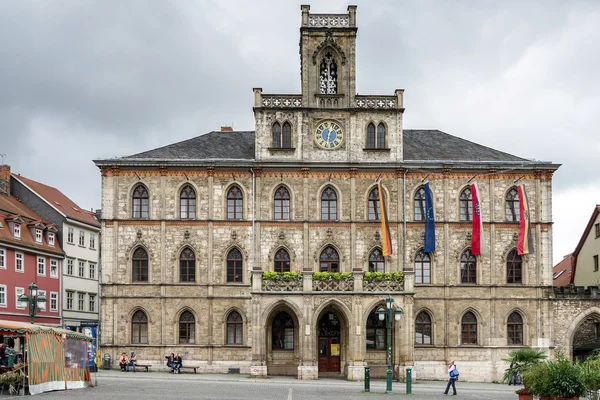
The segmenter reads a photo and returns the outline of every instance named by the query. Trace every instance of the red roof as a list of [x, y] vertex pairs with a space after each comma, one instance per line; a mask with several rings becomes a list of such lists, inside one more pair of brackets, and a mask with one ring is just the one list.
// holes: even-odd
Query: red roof
[[572, 274], [573, 270], [574, 260], [573, 254], [569, 254], [564, 257], [562, 261], [561, 261], [553, 267], [553, 286], [567, 286], [572, 283]]
[[66, 216], [71, 219], [100, 228], [100, 224], [92, 212], [82, 209], [76, 204], [56, 188], [35, 181], [16, 174], [10, 174], [13, 178], [25, 185], [39, 196], [45, 200], [53, 207]]

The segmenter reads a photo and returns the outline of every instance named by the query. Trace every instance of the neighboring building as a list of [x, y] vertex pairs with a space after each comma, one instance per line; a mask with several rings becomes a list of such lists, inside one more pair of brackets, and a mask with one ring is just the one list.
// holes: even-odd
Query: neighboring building
[[81, 208], [56, 188], [40, 183], [17, 174], [11, 174], [11, 191], [21, 201], [58, 228], [57, 235], [58, 240], [66, 255], [64, 263], [62, 278], [62, 304], [63, 326], [68, 329], [83, 332], [83, 328], [88, 326], [85, 333], [96, 332], [99, 319], [99, 266], [100, 224], [95, 217], [95, 213]]
[[572, 281], [575, 286], [595, 286], [600, 287], [600, 267], [599, 263], [600, 251], [600, 205], [596, 205], [589, 221], [575, 250], [573, 254], [573, 268]]
[[[500, 381], [507, 365], [503, 360], [515, 347], [532, 346], [551, 352], [553, 312], [550, 300], [552, 281], [552, 176], [559, 165], [524, 159], [435, 130], [403, 130], [403, 90], [396, 89], [393, 95], [356, 95], [356, 6], [349, 6], [347, 14], [313, 14], [303, 5], [300, 35], [301, 94], [265, 94], [254, 88], [255, 131], [222, 130], [128, 157], [96, 160], [102, 175], [103, 274], [101, 347], [116, 360], [120, 352], [135, 350], [142, 361], [163, 364], [165, 353], [183, 353], [187, 365], [198, 365], [203, 371], [222, 372], [234, 367], [252, 375], [285, 374], [308, 380], [332, 374], [362, 380], [365, 365], [371, 366], [372, 376], [385, 376], [388, 328], [374, 313], [390, 295], [405, 314], [392, 330], [394, 374], [401, 379], [410, 365], [420, 379], [445, 379], [449, 360], [457, 361], [466, 380]], [[517, 254], [519, 223], [518, 184], [527, 186], [535, 254]], [[472, 255], [473, 181], [478, 183], [484, 231], [491, 246], [488, 254]], [[383, 257], [378, 177], [386, 196], [393, 254]], [[424, 252], [425, 221], [434, 210], [437, 247], [434, 252]], [[372, 281], [368, 272], [399, 273], [401, 280]], [[433, 209], [426, 208], [425, 182], [429, 181], [433, 195]], [[328, 281], [316, 272], [347, 273]], [[288, 279], [272, 272], [300, 272]]]
[[572, 253], [563, 258], [560, 262], [553, 267], [553, 286], [557, 287], [571, 285], [572, 281], [573, 262], [574, 258]]
[[17, 301], [21, 294], [30, 296], [29, 286], [34, 282], [38, 289], [38, 294], [43, 294], [47, 301], [38, 303], [34, 318], [35, 323], [44, 325], [61, 326], [61, 301], [60, 297], [61, 285], [60, 279], [64, 254], [56, 236], [58, 231], [54, 224], [43, 218], [12, 195], [10, 189], [10, 165], [0, 165], [0, 319], [24, 322], [30, 322], [29, 302]]

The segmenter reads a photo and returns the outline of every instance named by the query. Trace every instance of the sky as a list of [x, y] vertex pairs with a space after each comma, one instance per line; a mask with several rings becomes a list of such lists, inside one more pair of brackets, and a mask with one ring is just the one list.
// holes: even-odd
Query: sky
[[236, 130], [254, 130], [252, 87], [262, 87], [264, 93], [300, 93], [299, 46], [300, 4], [311, 4], [311, 13], [346, 13], [348, 4], [357, 4], [357, 93], [392, 95], [397, 87], [405, 89], [404, 129], [437, 129], [471, 141], [522, 157], [562, 164], [553, 177], [554, 264], [574, 250], [596, 206], [600, 201], [600, 175], [597, 170], [600, 153], [600, 28], [600, 1], [506, 0], [410, 0], [328, 1], [264, 0], [99, 1], [83, 0], [1, 0], [0, 5], [0, 161], [11, 166], [12, 172], [57, 188], [83, 208], [100, 208], [100, 173], [92, 160], [130, 155], [190, 138], [230, 125]]

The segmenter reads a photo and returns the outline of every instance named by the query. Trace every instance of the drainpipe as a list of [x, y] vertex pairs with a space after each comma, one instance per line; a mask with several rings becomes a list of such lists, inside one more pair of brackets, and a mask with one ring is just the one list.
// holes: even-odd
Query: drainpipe
[[404, 227], [403, 244], [404, 249], [403, 266], [403, 271], [407, 270], [406, 269], [407, 251], [407, 231], [406, 208], [406, 181], [407, 169], [404, 169], [403, 176], [403, 223]]
[[252, 175], [252, 270], [256, 269], [255, 268], [255, 193], [256, 187], [255, 174], [253, 168], [249, 168]]

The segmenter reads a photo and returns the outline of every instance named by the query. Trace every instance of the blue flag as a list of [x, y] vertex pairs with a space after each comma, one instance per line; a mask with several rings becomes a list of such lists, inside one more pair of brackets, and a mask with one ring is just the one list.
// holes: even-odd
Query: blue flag
[[435, 222], [433, 205], [432, 198], [432, 194], [429, 186], [429, 182], [427, 182], [424, 187], [425, 191], [425, 208], [426, 212], [425, 219], [425, 236], [424, 253], [430, 253], [435, 252], [436, 248], [435, 229]]

